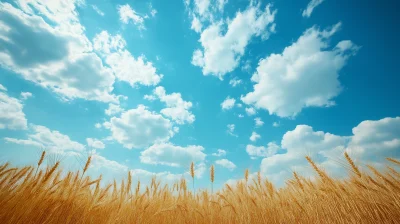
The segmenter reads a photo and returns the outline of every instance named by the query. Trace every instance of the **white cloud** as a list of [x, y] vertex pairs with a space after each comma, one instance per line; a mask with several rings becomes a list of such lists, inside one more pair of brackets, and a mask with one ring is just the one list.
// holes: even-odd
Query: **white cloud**
[[124, 24], [128, 24], [131, 20], [133, 23], [133, 24], [137, 26], [139, 30], [141, 30], [145, 29], [144, 22], [144, 18], [141, 16], [133, 9], [131, 7], [129, 4], [124, 4], [126, 5], [118, 5], [118, 7], [117, 7], [120, 18], [120, 19]]
[[316, 7], [321, 4], [321, 3], [325, 1], [323, 0], [311, 0], [308, 4], [306, 9], [303, 11], [302, 16], [305, 17], [310, 17], [315, 7]]
[[200, 20], [195, 16], [194, 16], [192, 21], [191, 28], [193, 30], [198, 33], [200, 33], [202, 29], [202, 25]]
[[229, 110], [233, 108], [235, 104], [236, 100], [234, 98], [230, 98], [229, 95], [221, 104], [221, 108], [224, 110]]
[[245, 116], [243, 114], [239, 114], [238, 116], [239, 118], [243, 118]]
[[247, 145], [246, 147], [246, 151], [248, 154], [252, 159], [256, 159], [258, 157], [267, 157], [275, 155], [280, 148], [276, 143], [272, 142], [271, 142], [267, 144], [267, 147], [261, 146]]
[[149, 3], [149, 7], [151, 16], [154, 18], [156, 16], [157, 12], [157, 10], [153, 8], [152, 3]]
[[315, 173], [310, 166], [304, 156], [309, 156], [320, 166], [324, 166], [330, 175], [334, 175], [346, 174], [346, 171], [341, 169], [342, 168], [340, 164], [334, 162], [334, 161], [342, 158], [346, 143], [349, 138], [344, 136], [339, 136], [319, 131], [314, 131], [312, 127], [305, 125], [298, 125], [294, 130], [286, 132], [283, 137], [281, 143], [281, 148], [286, 149], [286, 152], [282, 154], [268, 155], [269, 157], [263, 159], [260, 168], [264, 175], [266, 176], [277, 184], [282, 185], [284, 180], [291, 177], [293, 170], [304, 176], [311, 177], [315, 175]]
[[243, 105], [241, 103], [237, 103], [236, 105], [238, 108], [242, 108]]
[[172, 119], [178, 124], [182, 124], [187, 123], [191, 124], [195, 121], [195, 117], [190, 110], [192, 106], [192, 102], [188, 101], [184, 101], [180, 93], [176, 93], [166, 94], [165, 87], [159, 86], [154, 89], [153, 94], [155, 95], [145, 95], [144, 99], [153, 100], [157, 98], [162, 102], [166, 103], [166, 107], [160, 111], [163, 115]]
[[236, 165], [232, 162], [226, 159], [223, 159], [215, 161], [216, 164], [223, 167], [228, 169], [232, 171], [236, 168]]
[[[152, 178], [155, 177], [163, 183], [168, 184], [173, 184], [177, 181], [181, 180], [182, 178], [187, 180], [191, 179], [190, 175], [188, 172], [180, 173], [175, 174], [168, 171], [160, 172], [156, 173], [141, 169], [132, 169], [134, 170], [130, 170], [132, 177], [133, 182], [136, 182], [140, 180], [142, 186], [150, 185], [151, 181]], [[200, 179], [204, 173], [205, 169], [205, 164], [203, 163], [199, 163], [201, 164], [196, 164], [195, 169], [195, 178]]]
[[122, 173], [122, 172], [126, 172], [128, 171], [128, 167], [125, 165], [121, 164], [116, 161], [110, 160], [98, 154], [93, 154], [92, 156], [92, 160], [90, 166], [90, 167], [95, 169], [98, 170], [103, 169], [101, 168], [106, 169], [107, 173], [111, 171]]
[[32, 93], [28, 92], [21, 92], [21, 94], [20, 95], [22, 100], [25, 100], [33, 96]]
[[29, 146], [33, 146], [37, 148], [43, 148], [44, 146], [40, 143], [36, 141], [32, 140], [17, 139], [13, 138], [5, 137], [4, 140], [9, 143], [13, 143], [15, 144]]
[[386, 157], [400, 158], [399, 152], [400, 148], [400, 117], [396, 117], [394, 118], [386, 118], [376, 121], [367, 120], [362, 122], [352, 130], [353, 135], [350, 141], [346, 150], [349, 152], [350, 156], [354, 157], [355, 160], [360, 160], [364, 162], [368, 161], [372, 163], [383, 163]]
[[225, 6], [228, 2], [228, 0], [218, 0], [217, 3], [218, 1], [218, 6], [217, 6], [219, 11], [223, 12], [221, 11], [223, 11]]
[[187, 167], [191, 162], [198, 163], [203, 162], [206, 156], [203, 152], [204, 150], [203, 146], [191, 145], [185, 147], [173, 145], [172, 143], [159, 143], [161, 144], [156, 144], [141, 152], [140, 159], [142, 163], [148, 164], [152, 164], [156, 165], [157, 164], [170, 166], [177, 167]]
[[[244, 177], [240, 178], [236, 178], [238, 179], [231, 178], [233, 179], [229, 179], [224, 183], [227, 184], [232, 188], [234, 189], [237, 188], [237, 184], [240, 183], [245, 183], [246, 181]], [[254, 173], [249, 173], [249, 183], [252, 180], [257, 180], [258, 176], [257, 178], [258, 172], [252, 172]]]
[[115, 115], [120, 113], [124, 111], [124, 109], [119, 106], [121, 105], [115, 104], [110, 103], [108, 109], [105, 110], [105, 114], [109, 116]]
[[279, 127], [280, 125], [281, 124], [277, 122], [273, 122], [273, 127]]
[[111, 130], [112, 135], [113, 139], [114, 139], [128, 149], [145, 147], [158, 142], [168, 141], [174, 134], [172, 124], [169, 120], [154, 112], [148, 111], [144, 105], [140, 105], [135, 109], [128, 110], [122, 113], [120, 117], [111, 117], [110, 122], [106, 122], [102, 125], [106, 128]]
[[[200, 163], [195, 165], [195, 176], [197, 179], [201, 179], [206, 170], [206, 164], [203, 162]], [[189, 175], [190, 175], [189, 171], [187, 172], [185, 173]]]
[[[94, 150], [91, 150], [90, 152], [85, 151], [83, 152], [68, 151], [60, 155], [56, 153], [56, 158], [61, 158], [61, 165], [66, 169], [73, 171], [81, 170], [87, 159], [88, 155], [91, 155], [91, 162], [88, 169], [85, 174], [93, 179], [99, 178], [99, 175], [102, 175], [101, 185], [104, 186], [109, 183], [111, 183], [115, 179], [117, 183], [123, 179], [126, 179], [128, 172], [128, 167], [125, 165], [113, 160], [111, 160], [99, 154]], [[54, 153], [47, 151], [46, 157], [48, 157], [55, 154]]]
[[93, 10], [98, 14], [101, 16], [104, 16], [105, 15], [103, 11], [102, 11], [95, 5], [91, 5]]
[[152, 17], [155, 17], [156, 13], [157, 15], [157, 10], [153, 9], [152, 9], [150, 13]]
[[228, 130], [227, 131], [228, 134], [235, 137], [239, 137], [235, 134], [234, 135], [235, 125], [233, 124], [228, 124], [227, 127]]
[[260, 137], [261, 139], [261, 136], [255, 132], [253, 130], [252, 134], [249, 139], [253, 142], [257, 141]]
[[157, 85], [162, 79], [163, 75], [157, 74], [156, 69], [151, 62], [146, 61], [145, 57], [141, 56], [137, 58], [133, 57], [130, 52], [126, 48], [126, 41], [119, 35], [112, 36], [106, 31], [102, 31], [94, 37], [93, 41], [94, 45], [94, 49], [100, 53], [104, 57], [106, 62], [111, 68], [116, 77], [120, 80], [127, 82], [132, 86], [139, 84], [147, 86]]
[[152, 101], [156, 100], [156, 97], [153, 95], [144, 95], [144, 97], [143, 98], [147, 100]]
[[226, 156], [226, 152], [227, 153], [225, 150], [219, 149], [218, 149], [216, 153], [212, 153], [213, 156], [220, 157]]
[[51, 130], [44, 126], [30, 124], [29, 129], [28, 139], [4, 138], [8, 142], [24, 145], [29, 145], [46, 149], [54, 153], [65, 153], [71, 151], [82, 152], [85, 148], [85, 146], [77, 142], [70, 139], [68, 135], [63, 134], [58, 131]]
[[174, 184], [177, 180], [178, 182], [181, 178], [185, 178], [183, 174], [174, 174], [170, 172], [167, 171], [161, 172], [156, 173], [141, 169], [132, 169], [134, 170], [130, 170], [132, 177], [133, 182], [135, 182], [140, 181], [142, 186], [150, 185], [151, 184], [151, 180], [154, 176], [158, 180], [162, 181], [162, 183], [169, 184]]
[[255, 121], [256, 128], [257, 127], [259, 127], [263, 126], [264, 122], [261, 120], [262, 119], [258, 117], [254, 119]]
[[[27, 120], [23, 111], [23, 105], [20, 100], [17, 99], [9, 96], [5, 93], [4, 92], [0, 92], [0, 129], [13, 129], [11, 130], [27, 129]], [[6, 87], [0, 86], [3, 87], [4, 91], [6, 91]]]
[[86, 141], [87, 141], [87, 145], [91, 148], [98, 149], [104, 149], [105, 147], [104, 143], [101, 141], [97, 139], [93, 138], [87, 138]]
[[[272, 12], [269, 5], [263, 10], [251, 3], [244, 12], [238, 11], [232, 20], [227, 20], [226, 24], [222, 21], [216, 23], [214, 22], [201, 33], [200, 42], [203, 49], [199, 49], [194, 51], [192, 60], [192, 64], [202, 68], [203, 75], [214, 75], [222, 79], [225, 74], [232, 71], [238, 66], [240, 59], [245, 53], [246, 46], [248, 45], [252, 38], [261, 36], [263, 40], [268, 39], [272, 28], [276, 11]], [[206, 11], [205, 2], [202, 0], [203, 5], [197, 7], [200, 15], [204, 14]], [[226, 30], [225, 34], [222, 30]]]
[[339, 72], [346, 63], [349, 57], [356, 54], [358, 47], [348, 40], [339, 42], [333, 49], [328, 50], [328, 43], [331, 36], [336, 33], [340, 26], [340, 22], [330, 29], [321, 31], [314, 27], [309, 29], [294, 43], [290, 46], [285, 48], [282, 54], [272, 54], [266, 58], [260, 60], [257, 70], [251, 78], [254, 83], [254, 91], [241, 98], [244, 103], [268, 110], [270, 114], [275, 114], [281, 117], [285, 117], [296, 116], [303, 108], [310, 107], [325, 107], [335, 105], [332, 99], [340, 93], [341, 87], [339, 80]]
[[60, 29], [64, 31], [73, 32], [80, 35], [83, 30], [84, 32], [84, 28], [79, 22], [78, 14], [75, 7], [84, 6], [84, 0], [15, 0], [16, 4], [20, 7], [22, 11], [26, 12], [28, 14], [35, 14], [40, 15], [49, 20], [54, 21]]
[[[105, 184], [112, 183], [113, 180], [120, 181], [126, 178], [128, 174], [128, 170], [129, 170], [128, 166], [117, 161], [113, 160], [111, 160], [97, 153], [92, 153], [92, 157], [90, 165], [88, 170], [86, 174], [87, 175], [91, 176], [93, 179], [98, 178], [101, 173], [102, 177], [102, 184]], [[87, 158], [84, 155], [83, 158]]]
[[195, 6], [196, 6], [196, 10], [200, 16], [204, 16], [207, 12], [210, 5], [210, 0], [194, 0]]
[[[65, 100], [80, 98], [90, 100], [97, 100], [107, 102], [116, 101], [116, 97], [110, 93], [113, 89], [114, 77], [109, 69], [103, 66], [101, 59], [95, 54], [91, 53], [91, 44], [84, 34], [84, 27], [80, 25], [74, 1], [46, 1], [33, 0], [29, 1], [18, 1], [20, 10], [7, 3], [0, 3], [1, 26], [0, 33], [3, 48], [0, 52], [0, 66], [19, 74], [25, 79], [33, 82], [58, 94]], [[24, 41], [28, 35], [31, 41]]]
[[248, 116], [252, 116], [256, 114], [258, 112], [252, 107], [248, 108], [245, 108], [246, 113]]
[[233, 87], [235, 87], [242, 83], [242, 80], [241, 80], [236, 77], [232, 79], [229, 81], [229, 84]]
[[96, 123], [95, 126], [98, 130], [99, 129], [103, 126], [99, 123]]
[[244, 64], [241, 68], [242, 71], [249, 73], [251, 72], [251, 62], [250, 60], [246, 60], [243, 64]]
[[189, 7], [191, 0], [184, 0], [184, 4], [187, 10], [188, 6]]

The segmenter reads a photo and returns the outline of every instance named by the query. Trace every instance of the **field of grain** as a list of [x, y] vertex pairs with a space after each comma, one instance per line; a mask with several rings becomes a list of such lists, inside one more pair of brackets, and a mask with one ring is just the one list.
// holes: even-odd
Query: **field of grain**
[[[318, 175], [318, 179], [312, 181], [293, 173], [293, 178], [287, 181], [286, 187], [278, 189], [260, 174], [254, 179], [249, 179], [248, 169], [244, 173], [244, 180], [239, 182], [234, 186], [225, 185], [223, 189], [211, 193], [212, 189], [192, 192], [191, 183], [184, 179], [172, 185], [162, 185], [154, 178], [149, 186], [143, 186], [139, 183], [132, 183], [132, 176], [128, 173], [125, 181], [102, 187], [100, 178], [94, 180], [85, 175], [91, 159], [89, 156], [83, 169], [78, 172], [64, 172], [59, 168], [60, 163], [56, 162], [54, 166], [45, 168], [41, 167], [45, 154], [44, 152], [36, 167], [14, 168], [7, 163], [0, 167], [0, 223], [94, 223], [98, 224], [107, 223], [396, 223], [400, 222], [400, 174], [397, 170], [400, 165], [400, 161], [388, 158], [388, 165], [384, 171], [379, 171], [368, 165], [369, 172], [361, 172], [348, 155], [344, 155], [351, 169], [346, 179], [339, 180], [331, 178], [308, 157], [305, 157]], [[214, 168], [210, 168], [210, 181], [214, 182]], [[195, 175], [192, 168], [190, 174]]]

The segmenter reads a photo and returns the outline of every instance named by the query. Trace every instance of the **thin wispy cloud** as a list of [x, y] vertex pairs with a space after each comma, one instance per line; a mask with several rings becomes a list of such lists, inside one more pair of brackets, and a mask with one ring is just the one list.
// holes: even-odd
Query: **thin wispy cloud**
[[326, 0], [311, 0], [308, 4], [306, 9], [302, 12], [302, 16], [305, 17], [310, 17], [315, 8], [324, 2]]

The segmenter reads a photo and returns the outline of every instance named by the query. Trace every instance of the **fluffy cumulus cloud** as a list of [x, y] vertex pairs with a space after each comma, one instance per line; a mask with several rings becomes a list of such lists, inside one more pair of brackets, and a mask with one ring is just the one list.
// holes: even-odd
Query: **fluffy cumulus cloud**
[[311, 0], [308, 4], [306, 9], [302, 12], [302, 16], [305, 17], [310, 17], [315, 7], [316, 7], [321, 4], [321, 3], [325, 1], [323, 0]]
[[27, 129], [27, 120], [23, 111], [23, 106], [22, 102], [18, 99], [11, 97], [4, 92], [2, 92], [7, 90], [4, 86], [0, 85], [0, 89], [3, 91], [0, 91], [0, 129], [9, 129], [14, 130]]
[[253, 142], [254, 142], [261, 138], [261, 136], [257, 133], [253, 131], [252, 134], [249, 139]]
[[261, 120], [262, 119], [258, 117], [254, 119], [256, 127], [260, 127], [263, 126], [264, 122]]
[[195, 121], [195, 117], [190, 110], [192, 106], [192, 102], [183, 100], [181, 94], [177, 93], [167, 94], [165, 88], [161, 86], [154, 88], [153, 95], [145, 95], [144, 98], [150, 100], [154, 100], [157, 98], [162, 102], [166, 103], [166, 108], [164, 108], [160, 111], [163, 115], [172, 119], [178, 124], [182, 124], [187, 123], [191, 124]]
[[71, 140], [69, 136], [61, 133], [55, 130], [51, 130], [45, 126], [35, 125], [30, 124], [28, 132], [27, 139], [5, 138], [6, 142], [18, 144], [23, 145], [32, 146], [44, 149], [54, 153], [65, 153], [73, 151], [78, 152], [82, 152], [85, 148], [85, 146], [75, 141]]
[[93, 154], [92, 156], [92, 160], [90, 166], [92, 168], [96, 170], [99, 170], [104, 169], [108, 172], [112, 171], [117, 172], [124, 172], [124, 171], [128, 172], [128, 167], [116, 161], [112, 160], [110, 160], [98, 154]]
[[224, 110], [229, 110], [233, 108], [235, 104], [236, 100], [234, 98], [230, 98], [229, 95], [221, 104], [221, 108]]
[[206, 14], [208, 12], [210, 4], [210, 0], [194, 0], [195, 5], [196, 9], [196, 10], [200, 16], [202, 16]]
[[147, 61], [143, 55], [137, 58], [133, 57], [130, 52], [126, 48], [126, 41], [119, 35], [111, 35], [106, 31], [102, 31], [94, 37], [93, 42], [94, 49], [105, 59], [105, 61], [110, 67], [116, 78], [122, 81], [128, 82], [131, 86], [135, 86], [139, 84], [147, 86], [157, 85], [162, 79], [163, 75], [157, 73], [156, 69], [151, 62]]
[[275, 114], [281, 117], [287, 117], [296, 116], [304, 107], [325, 107], [335, 105], [333, 98], [337, 96], [341, 90], [341, 85], [338, 78], [339, 72], [343, 67], [351, 56], [355, 55], [359, 48], [350, 41], [346, 40], [340, 42], [330, 50], [328, 44], [331, 36], [337, 32], [341, 25], [340, 23], [329, 29], [321, 30], [315, 27], [306, 30], [302, 36], [294, 43], [290, 46], [285, 48], [282, 54], [272, 54], [266, 58], [260, 60], [256, 71], [253, 75], [251, 79], [254, 83], [254, 91], [249, 93], [241, 98], [244, 103], [268, 110], [270, 114]]
[[198, 33], [200, 33], [202, 29], [202, 25], [199, 19], [195, 16], [194, 16], [192, 20], [191, 29], [192, 29]]
[[[129, 168], [128, 166], [124, 164], [114, 160], [109, 159], [95, 152], [92, 152], [92, 159], [88, 170], [86, 174], [90, 176], [94, 179], [98, 178], [101, 173], [102, 177], [102, 183], [105, 184], [112, 183], [113, 180], [120, 181], [124, 179], [128, 176]], [[77, 157], [82, 159], [81, 160], [86, 161], [86, 155], [84, 154]], [[76, 167], [81, 167], [81, 163], [75, 165], [80, 165]], [[76, 161], [76, 155], [74, 159]]]
[[97, 139], [93, 138], [88, 138], [86, 139], [88, 147], [96, 149], [103, 149], [105, 148], [105, 144], [101, 141]]
[[179, 146], [174, 145], [170, 143], [163, 143], [159, 144], [155, 144], [143, 151], [141, 153], [140, 159], [142, 163], [151, 164], [157, 164], [176, 167], [186, 167], [192, 162], [196, 163], [200, 163], [204, 161], [206, 156], [204, 152], [204, 148], [202, 146], [194, 145], [190, 145], [185, 147]]
[[344, 151], [348, 152], [358, 165], [362, 166], [366, 164], [370, 164], [380, 168], [385, 164], [385, 157], [400, 158], [399, 152], [400, 148], [400, 117], [394, 118], [386, 118], [374, 121], [363, 121], [351, 131], [354, 133], [350, 136], [340, 136], [320, 131], [314, 131], [312, 127], [305, 125], [299, 125], [293, 130], [286, 133], [283, 137], [281, 143], [281, 148], [287, 151], [281, 154], [270, 155], [262, 160], [261, 167], [262, 172], [269, 178], [278, 184], [283, 184], [283, 181], [291, 176], [291, 171], [295, 171], [307, 177], [314, 176], [315, 172], [310, 167], [304, 157], [308, 155], [315, 161], [317, 165], [324, 169], [331, 175], [338, 177], [345, 175], [347, 171], [339, 161], [343, 161], [343, 155]]
[[125, 23], [123, 24], [129, 24], [127, 23], [131, 22], [138, 27], [139, 30], [144, 29], [145, 29], [144, 22], [144, 18], [141, 16], [133, 9], [131, 7], [129, 4], [124, 4], [126, 5], [120, 5], [117, 7], [121, 22]]
[[251, 158], [251, 159], [255, 159], [258, 157], [268, 157], [276, 154], [280, 148], [276, 143], [272, 142], [269, 142], [265, 148], [265, 146], [261, 146], [247, 145], [246, 147], [246, 151]]
[[220, 166], [228, 169], [232, 171], [233, 170], [236, 168], [236, 165], [232, 162], [226, 159], [223, 159], [215, 161], [216, 164]]
[[124, 109], [119, 106], [121, 105], [117, 104], [110, 103], [108, 107], [109, 108], [105, 110], [105, 114], [110, 116], [118, 114], [124, 111]]
[[386, 118], [376, 121], [372, 121], [368, 120], [362, 122], [352, 130], [353, 136], [347, 148], [347, 150], [351, 156], [353, 156], [355, 160], [368, 161], [372, 163], [382, 163], [386, 157], [391, 157], [400, 158], [400, 117], [395, 118]]
[[252, 107], [248, 107], [250, 108], [245, 108], [246, 113], [248, 116], [252, 116], [256, 114], [258, 112]]
[[128, 149], [137, 148], [142, 148], [158, 142], [168, 141], [174, 134], [173, 126], [172, 123], [161, 115], [148, 110], [144, 105], [140, 105], [135, 109], [131, 109], [124, 112], [118, 117], [112, 117], [109, 122], [106, 122], [102, 125], [106, 128], [111, 130], [111, 137]]
[[328, 158], [334, 159], [338, 159], [340, 155], [344, 151], [347, 138], [320, 131], [314, 131], [312, 127], [305, 125], [298, 125], [295, 129], [284, 134], [281, 143], [281, 147], [287, 151], [282, 154], [268, 155], [268, 157], [263, 159], [261, 165], [261, 170], [266, 176], [277, 184], [282, 185], [284, 180], [291, 177], [293, 170], [304, 176], [309, 177], [313, 176], [315, 174], [307, 162], [304, 156], [310, 156], [319, 165], [325, 165], [329, 170], [332, 175], [337, 175], [337, 171], [343, 172], [340, 168], [339, 164], [332, 163]]
[[[56, 93], [66, 100], [78, 98], [108, 102], [117, 100], [111, 92], [113, 89], [114, 77], [110, 69], [104, 66], [100, 58], [95, 54], [91, 52], [91, 44], [84, 34], [84, 27], [80, 25], [75, 6], [76, 2], [71, 0], [65, 1], [41, 1], [37, 0], [27, 1], [17, 1], [18, 9], [8, 3], [0, 3], [0, 66], [19, 74], [25, 79], [33, 82]], [[31, 41], [24, 41], [28, 35]]]
[[32, 93], [28, 92], [21, 92], [21, 94], [20, 95], [22, 100], [25, 100], [32, 97], [34, 95]]
[[[260, 37], [264, 40], [268, 39], [269, 35], [273, 32], [275, 27], [274, 20], [276, 11], [271, 11], [271, 6], [269, 5], [262, 10], [260, 4], [256, 5], [250, 3], [246, 10], [237, 12], [235, 18], [226, 20], [226, 23], [221, 20], [220, 22], [214, 22], [201, 32], [200, 42], [203, 49], [198, 49], [194, 51], [192, 59], [192, 64], [202, 68], [203, 75], [213, 75], [222, 79], [225, 74], [234, 70], [240, 63], [240, 59], [245, 53], [246, 47], [254, 37]], [[200, 4], [198, 12], [202, 15], [207, 12], [205, 4]], [[200, 1], [203, 3], [208, 1]]]
[[217, 6], [218, 10], [222, 12], [223, 11], [225, 6], [228, 2], [228, 0], [217, 0]]
[[201, 22], [205, 23], [209, 21], [214, 21], [216, 16], [217, 17], [221, 15], [228, 0], [214, 0], [216, 1], [208, 0], [194, 0], [192, 1], [188, 0], [184, 0], [186, 8], [187, 9], [189, 10], [189, 16], [192, 18], [196, 17], [200, 24]]
[[[195, 165], [195, 176], [197, 179], [201, 179], [203, 176], [206, 170], [206, 164], [203, 162], [200, 163]], [[189, 171], [187, 172], [185, 172], [189, 175], [190, 175]]]
[[218, 149], [216, 153], [212, 153], [213, 156], [220, 157], [226, 156], [227, 151], [226, 153], [226, 151], [222, 149]]

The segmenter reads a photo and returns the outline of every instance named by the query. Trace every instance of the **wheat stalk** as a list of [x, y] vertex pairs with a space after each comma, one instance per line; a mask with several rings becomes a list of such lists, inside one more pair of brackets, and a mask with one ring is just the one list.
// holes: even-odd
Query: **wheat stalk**
[[195, 171], [194, 166], [194, 162], [192, 162], [190, 166], [190, 174], [192, 178], [193, 188], [193, 193], [195, 190], [194, 183]]
[[353, 161], [350, 157], [346, 151], [344, 154], [346, 159], [352, 168], [352, 170], [353, 170], [355, 174], [357, 174], [358, 177], [361, 178], [361, 173]]
[[215, 173], [214, 165], [211, 165], [210, 169], [210, 173], [211, 187], [211, 194], [213, 194], [213, 186], [215, 175], [214, 177]]

